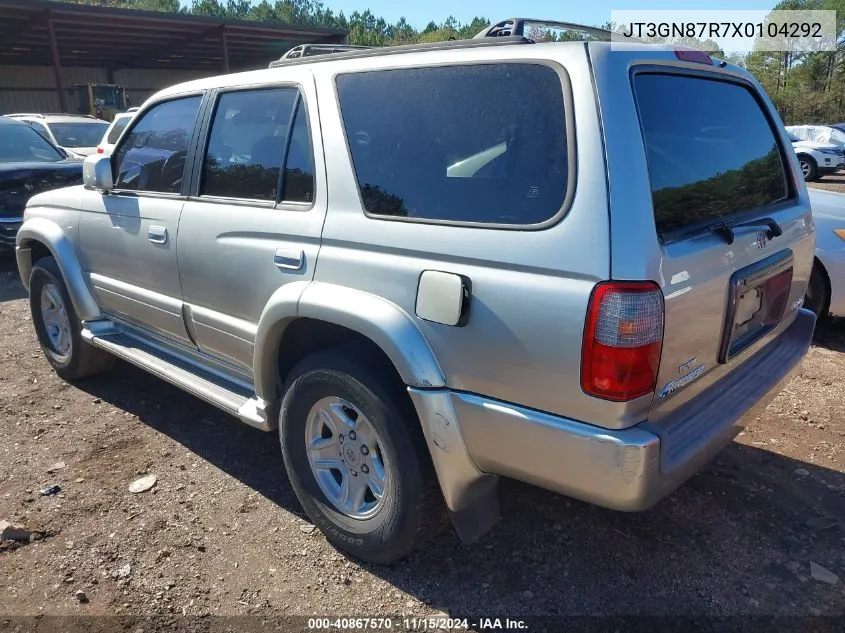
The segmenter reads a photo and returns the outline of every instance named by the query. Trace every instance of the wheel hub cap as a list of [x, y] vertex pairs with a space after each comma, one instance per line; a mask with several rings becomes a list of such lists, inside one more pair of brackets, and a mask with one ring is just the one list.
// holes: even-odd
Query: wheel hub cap
[[310, 467], [317, 483], [328, 500], [338, 511], [351, 518], [366, 519], [376, 513], [383, 503], [389, 471], [382, 449], [382, 441], [372, 425], [359, 409], [344, 399], [328, 396], [316, 402], [307, 416], [305, 440]]
[[70, 322], [62, 295], [58, 287], [51, 283], [47, 283], [42, 287], [40, 300], [42, 321], [49, 342], [54, 352], [65, 357], [70, 351], [71, 343]]

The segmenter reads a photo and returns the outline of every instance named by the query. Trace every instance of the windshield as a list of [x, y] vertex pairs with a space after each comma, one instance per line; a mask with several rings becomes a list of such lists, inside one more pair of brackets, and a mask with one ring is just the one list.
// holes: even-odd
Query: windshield
[[0, 163], [25, 162], [56, 162], [64, 160], [64, 156], [59, 153], [52, 145], [37, 132], [27, 125], [10, 125], [0, 125]]
[[121, 99], [122, 89], [114, 86], [94, 86], [92, 90], [95, 101], [98, 101], [101, 107], [114, 108], [123, 108], [124, 106]]
[[96, 121], [91, 121], [64, 123], [50, 123], [49, 126], [58, 144], [64, 147], [78, 148], [83, 147], [94, 147], [98, 145], [108, 127], [108, 123]]

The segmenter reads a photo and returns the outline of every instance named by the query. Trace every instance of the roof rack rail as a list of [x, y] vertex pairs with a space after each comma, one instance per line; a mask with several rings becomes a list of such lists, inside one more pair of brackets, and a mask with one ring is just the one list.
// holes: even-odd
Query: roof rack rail
[[541, 19], [514, 17], [492, 24], [478, 33], [474, 39], [481, 39], [489, 37], [496, 37], [515, 36], [528, 38], [529, 36], [526, 32], [526, 24], [537, 25], [578, 32], [605, 40], [619, 39], [626, 41], [639, 41], [632, 38], [625, 38], [618, 33], [607, 29], [575, 23]]
[[318, 55], [369, 49], [369, 46], [365, 46], [342, 44], [302, 44], [292, 48], [282, 55], [279, 61], [289, 59], [293, 59]]
[[270, 62], [269, 68], [281, 67], [301, 63], [313, 63], [338, 58], [354, 58], [379, 56], [453, 48], [472, 48], [486, 46], [522, 44], [534, 44], [531, 40], [521, 36], [514, 36], [510, 37], [500, 37], [488, 40], [472, 39], [452, 40], [399, 45], [382, 47], [353, 47], [346, 45], [349, 50], [339, 51], [333, 55], [308, 56], [307, 58], [297, 57], [284, 57], [278, 60]]
[[49, 112], [45, 113], [14, 113], [6, 114], [7, 117], [27, 117], [32, 118], [45, 119], [48, 117], [77, 117], [81, 118], [98, 119], [94, 116], [89, 114], [54, 112]]

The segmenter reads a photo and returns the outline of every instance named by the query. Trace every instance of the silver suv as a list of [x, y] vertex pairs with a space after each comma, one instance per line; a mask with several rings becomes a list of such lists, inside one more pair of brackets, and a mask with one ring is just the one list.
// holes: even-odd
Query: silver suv
[[500, 37], [285, 59], [264, 70], [197, 80], [163, 90], [144, 103], [111, 155], [86, 158], [83, 186], [40, 194], [30, 201], [17, 241], [17, 258], [40, 344], [59, 376], [72, 381], [108, 367], [115, 356], [135, 364], [262, 430], [278, 430], [289, 480], [309, 517], [337, 547], [360, 559], [384, 563], [403, 557], [448, 514], [463, 540], [477, 539], [498, 519], [497, 478], [515, 478], [610, 508], [632, 512], [650, 507], [702, 467], [778, 392], [809, 347], [816, 318], [801, 306], [814, 259], [814, 226], [802, 173], [775, 111], [758, 83], [745, 70], [691, 50], [597, 41], [541, 43], [508, 32]]

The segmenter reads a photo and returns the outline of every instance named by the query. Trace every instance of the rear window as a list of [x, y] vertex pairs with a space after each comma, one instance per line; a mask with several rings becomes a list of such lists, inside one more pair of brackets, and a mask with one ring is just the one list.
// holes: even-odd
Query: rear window
[[761, 208], [783, 200], [789, 196], [786, 174], [775, 134], [757, 99], [749, 89], [737, 83], [676, 75], [643, 73], [634, 76], [634, 86], [647, 156], [657, 231], [662, 235], [744, 211]]
[[555, 216], [563, 207], [568, 185], [568, 152], [562, 84], [556, 71], [547, 66], [525, 63], [501, 63], [376, 71], [343, 75], [336, 80], [344, 125], [364, 206], [368, 214], [434, 221], [512, 225], [539, 224]]
[[91, 122], [55, 123], [49, 123], [50, 128], [59, 145], [65, 147], [77, 148], [94, 147], [98, 145], [109, 125], [104, 122], [93, 121]]

